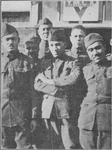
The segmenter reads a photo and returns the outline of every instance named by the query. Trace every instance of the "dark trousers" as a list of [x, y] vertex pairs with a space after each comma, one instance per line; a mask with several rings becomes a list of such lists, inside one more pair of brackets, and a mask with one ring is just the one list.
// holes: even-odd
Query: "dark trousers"
[[24, 148], [30, 148], [31, 146], [31, 137], [32, 139], [31, 135], [30, 126], [29, 122], [25, 121], [25, 122], [20, 124], [17, 126], [11, 127], [7, 127], [3, 126], [2, 128], [3, 142], [2, 147], [5, 148], [15, 148], [19, 149]]
[[80, 129], [80, 133], [79, 137], [80, 139], [80, 143], [83, 149], [87, 149], [85, 150], [92, 149], [111, 149], [111, 131], [101, 130], [100, 131], [93, 129], [92, 131], [88, 130]]

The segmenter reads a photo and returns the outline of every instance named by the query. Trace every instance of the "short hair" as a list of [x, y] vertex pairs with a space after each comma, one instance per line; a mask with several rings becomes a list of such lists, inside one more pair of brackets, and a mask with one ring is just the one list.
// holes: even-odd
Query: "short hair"
[[85, 27], [84, 27], [81, 25], [76, 25], [72, 28], [71, 32], [71, 34], [73, 30], [75, 29], [79, 29], [82, 30], [86, 35], [86, 31]]

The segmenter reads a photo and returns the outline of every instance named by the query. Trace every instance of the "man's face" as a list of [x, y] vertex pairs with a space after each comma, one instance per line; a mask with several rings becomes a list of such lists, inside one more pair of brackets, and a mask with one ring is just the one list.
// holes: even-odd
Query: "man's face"
[[85, 33], [80, 29], [74, 29], [71, 33], [70, 40], [72, 44], [72, 46], [74, 46], [76, 48], [83, 47], [84, 45], [84, 41]]
[[20, 40], [16, 32], [13, 33], [8, 35], [7, 35], [2, 38], [2, 43], [4, 47], [7, 52], [16, 51], [18, 48], [18, 44]]
[[40, 35], [41, 40], [45, 40], [44, 41], [48, 40], [49, 32], [50, 28], [51, 30], [51, 25], [40, 25], [38, 31], [39, 37]]
[[55, 56], [55, 58], [60, 56], [64, 53], [65, 49], [65, 43], [61, 41], [49, 41], [49, 48], [53, 56], [54, 58]]
[[89, 56], [90, 60], [95, 61], [93, 62], [98, 63], [102, 61], [105, 57], [105, 48], [103, 44], [101, 43], [103, 42], [96, 42], [94, 43], [87, 48], [87, 52]]
[[27, 55], [29, 56], [33, 56], [37, 54], [39, 49], [38, 46], [38, 44], [35, 44], [31, 42], [27, 42], [25, 46], [25, 50]]

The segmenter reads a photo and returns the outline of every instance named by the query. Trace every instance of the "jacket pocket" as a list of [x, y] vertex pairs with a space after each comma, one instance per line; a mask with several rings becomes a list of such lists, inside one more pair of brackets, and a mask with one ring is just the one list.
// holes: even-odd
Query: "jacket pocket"
[[55, 99], [55, 106], [57, 117], [58, 118], [69, 118], [69, 116], [70, 108], [69, 103], [66, 97], [65, 98], [58, 100]]

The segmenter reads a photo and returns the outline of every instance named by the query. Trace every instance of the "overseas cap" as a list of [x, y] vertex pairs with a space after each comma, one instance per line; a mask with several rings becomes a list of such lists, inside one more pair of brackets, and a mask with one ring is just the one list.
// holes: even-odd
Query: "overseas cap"
[[17, 32], [18, 34], [18, 32], [15, 27], [12, 26], [6, 23], [5, 23], [3, 24], [2, 24], [1, 37], [11, 34], [15, 32]]
[[51, 29], [49, 35], [48, 41], [61, 41], [65, 42], [66, 41], [66, 37], [65, 30], [61, 29]]
[[45, 19], [41, 19], [38, 24], [37, 27], [39, 27], [41, 25], [51, 25], [52, 27], [52, 22], [47, 18], [43, 18]]
[[91, 45], [96, 42], [101, 41], [103, 42], [103, 40], [102, 36], [97, 33], [90, 33], [90, 34], [86, 36], [84, 40], [85, 44], [86, 49], [87, 48]]
[[36, 44], [40, 43], [39, 42], [39, 41], [38, 37], [33, 36], [31, 37], [26, 37], [24, 40], [25, 45], [26, 44], [30, 42]]

